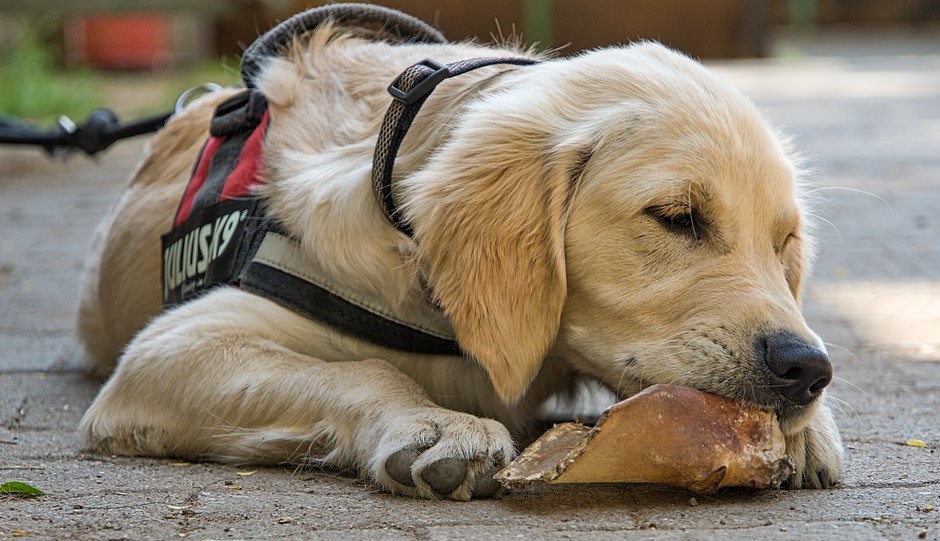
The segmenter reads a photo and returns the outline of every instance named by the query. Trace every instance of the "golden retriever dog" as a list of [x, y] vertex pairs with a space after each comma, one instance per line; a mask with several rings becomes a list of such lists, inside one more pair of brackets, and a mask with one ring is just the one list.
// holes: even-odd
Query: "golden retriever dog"
[[270, 104], [259, 197], [293, 240], [297, 273], [308, 273], [387, 316], [456, 340], [463, 355], [412, 353], [353, 337], [234, 285], [219, 286], [191, 301], [163, 308], [160, 237], [168, 231], [202, 145], [215, 107], [238, 89], [217, 91], [192, 102], [157, 135], [119, 200], [97, 233], [79, 312], [79, 332], [98, 373], [111, 375], [81, 422], [90, 449], [103, 453], [259, 464], [290, 463], [352, 471], [394, 494], [464, 500], [498, 491], [491, 474], [514, 457], [516, 446], [532, 435], [544, 402], [587, 381], [599, 382], [623, 399], [654, 383], [679, 384], [753, 403], [778, 415], [796, 471], [792, 487], [828, 487], [840, 478], [843, 446], [824, 392], [832, 371], [823, 344], [801, 317], [800, 293], [813, 250], [800, 177], [786, 144], [746, 98], [695, 61], [652, 42], [607, 48], [527, 66], [493, 65], [444, 81], [430, 97], [402, 143], [395, 166], [394, 196], [415, 233], [409, 237], [391, 224], [371, 188], [372, 157], [384, 113], [392, 100], [385, 88], [403, 69], [428, 57], [447, 63], [477, 57], [537, 56], [510, 46], [375, 42], [327, 25], [264, 64], [256, 83]]

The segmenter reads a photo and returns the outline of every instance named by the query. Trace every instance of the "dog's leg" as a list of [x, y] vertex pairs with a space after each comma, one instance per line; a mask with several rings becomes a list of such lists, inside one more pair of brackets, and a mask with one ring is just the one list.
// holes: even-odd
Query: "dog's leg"
[[389, 491], [431, 498], [466, 499], [491, 495], [498, 489], [491, 474], [513, 457], [513, 442], [507, 429], [499, 422], [437, 407], [415, 382], [385, 361], [326, 362], [301, 353], [303, 335], [312, 333], [310, 324], [280, 307], [236, 290], [216, 292], [156, 318], [127, 348], [116, 371], [84, 417], [81, 428], [94, 449], [105, 453], [203, 458], [239, 463], [295, 463], [354, 469]]
[[816, 408], [805, 427], [794, 434], [786, 436], [786, 454], [793, 459], [796, 466], [795, 474], [788, 483], [790, 488], [829, 488], [840, 480], [842, 470], [843, 448], [839, 431], [827, 400], [827, 395], [822, 395], [820, 404]]

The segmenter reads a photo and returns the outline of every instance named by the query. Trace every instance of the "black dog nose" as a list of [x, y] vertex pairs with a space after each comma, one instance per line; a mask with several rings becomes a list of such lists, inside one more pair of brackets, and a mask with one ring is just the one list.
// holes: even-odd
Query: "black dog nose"
[[770, 335], [765, 339], [765, 361], [772, 374], [776, 377], [772, 383], [775, 391], [796, 404], [805, 405], [813, 401], [832, 380], [832, 366], [825, 351], [810, 345], [798, 337], [790, 333], [783, 332]]

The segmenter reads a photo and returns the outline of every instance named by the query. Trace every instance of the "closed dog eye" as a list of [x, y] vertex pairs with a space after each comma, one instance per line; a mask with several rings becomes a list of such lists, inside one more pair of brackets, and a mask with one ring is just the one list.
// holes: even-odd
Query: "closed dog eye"
[[698, 211], [686, 203], [677, 202], [663, 205], [656, 205], [645, 208], [644, 212], [653, 219], [662, 227], [673, 234], [683, 236], [696, 241], [702, 241], [705, 235], [707, 224]]
[[799, 295], [800, 284], [803, 272], [803, 250], [801, 238], [791, 233], [786, 238], [784, 242], [777, 251], [778, 255], [781, 259], [784, 271], [784, 275], [793, 296], [798, 299]]
[[775, 246], [775, 251], [778, 255], [783, 256], [787, 253], [786, 252], [790, 247], [791, 243], [796, 242], [799, 240], [793, 233], [788, 233], [783, 242]]

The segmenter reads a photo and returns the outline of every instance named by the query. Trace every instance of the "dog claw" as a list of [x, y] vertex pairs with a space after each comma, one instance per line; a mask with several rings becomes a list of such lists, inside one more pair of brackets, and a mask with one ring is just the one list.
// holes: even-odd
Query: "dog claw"
[[454, 491], [463, 483], [466, 478], [468, 465], [467, 461], [462, 459], [449, 457], [440, 459], [428, 465], [421, 474], [421, 476], [433, 490], [442, 495], [447, 495]]
[[818, 473], [820, 488], [825, 489], [830, 488], [833, 484], [829, 472], [825, 470], [820, 470]]
[[501, 487], [500, 483], [494, 479], [495, 473], [501, 469], [501, 466], [497, 464], [492, 466], [481, 473], [476, 485], [471, 494], [471, 498], [487, 498], [495, 495]]

